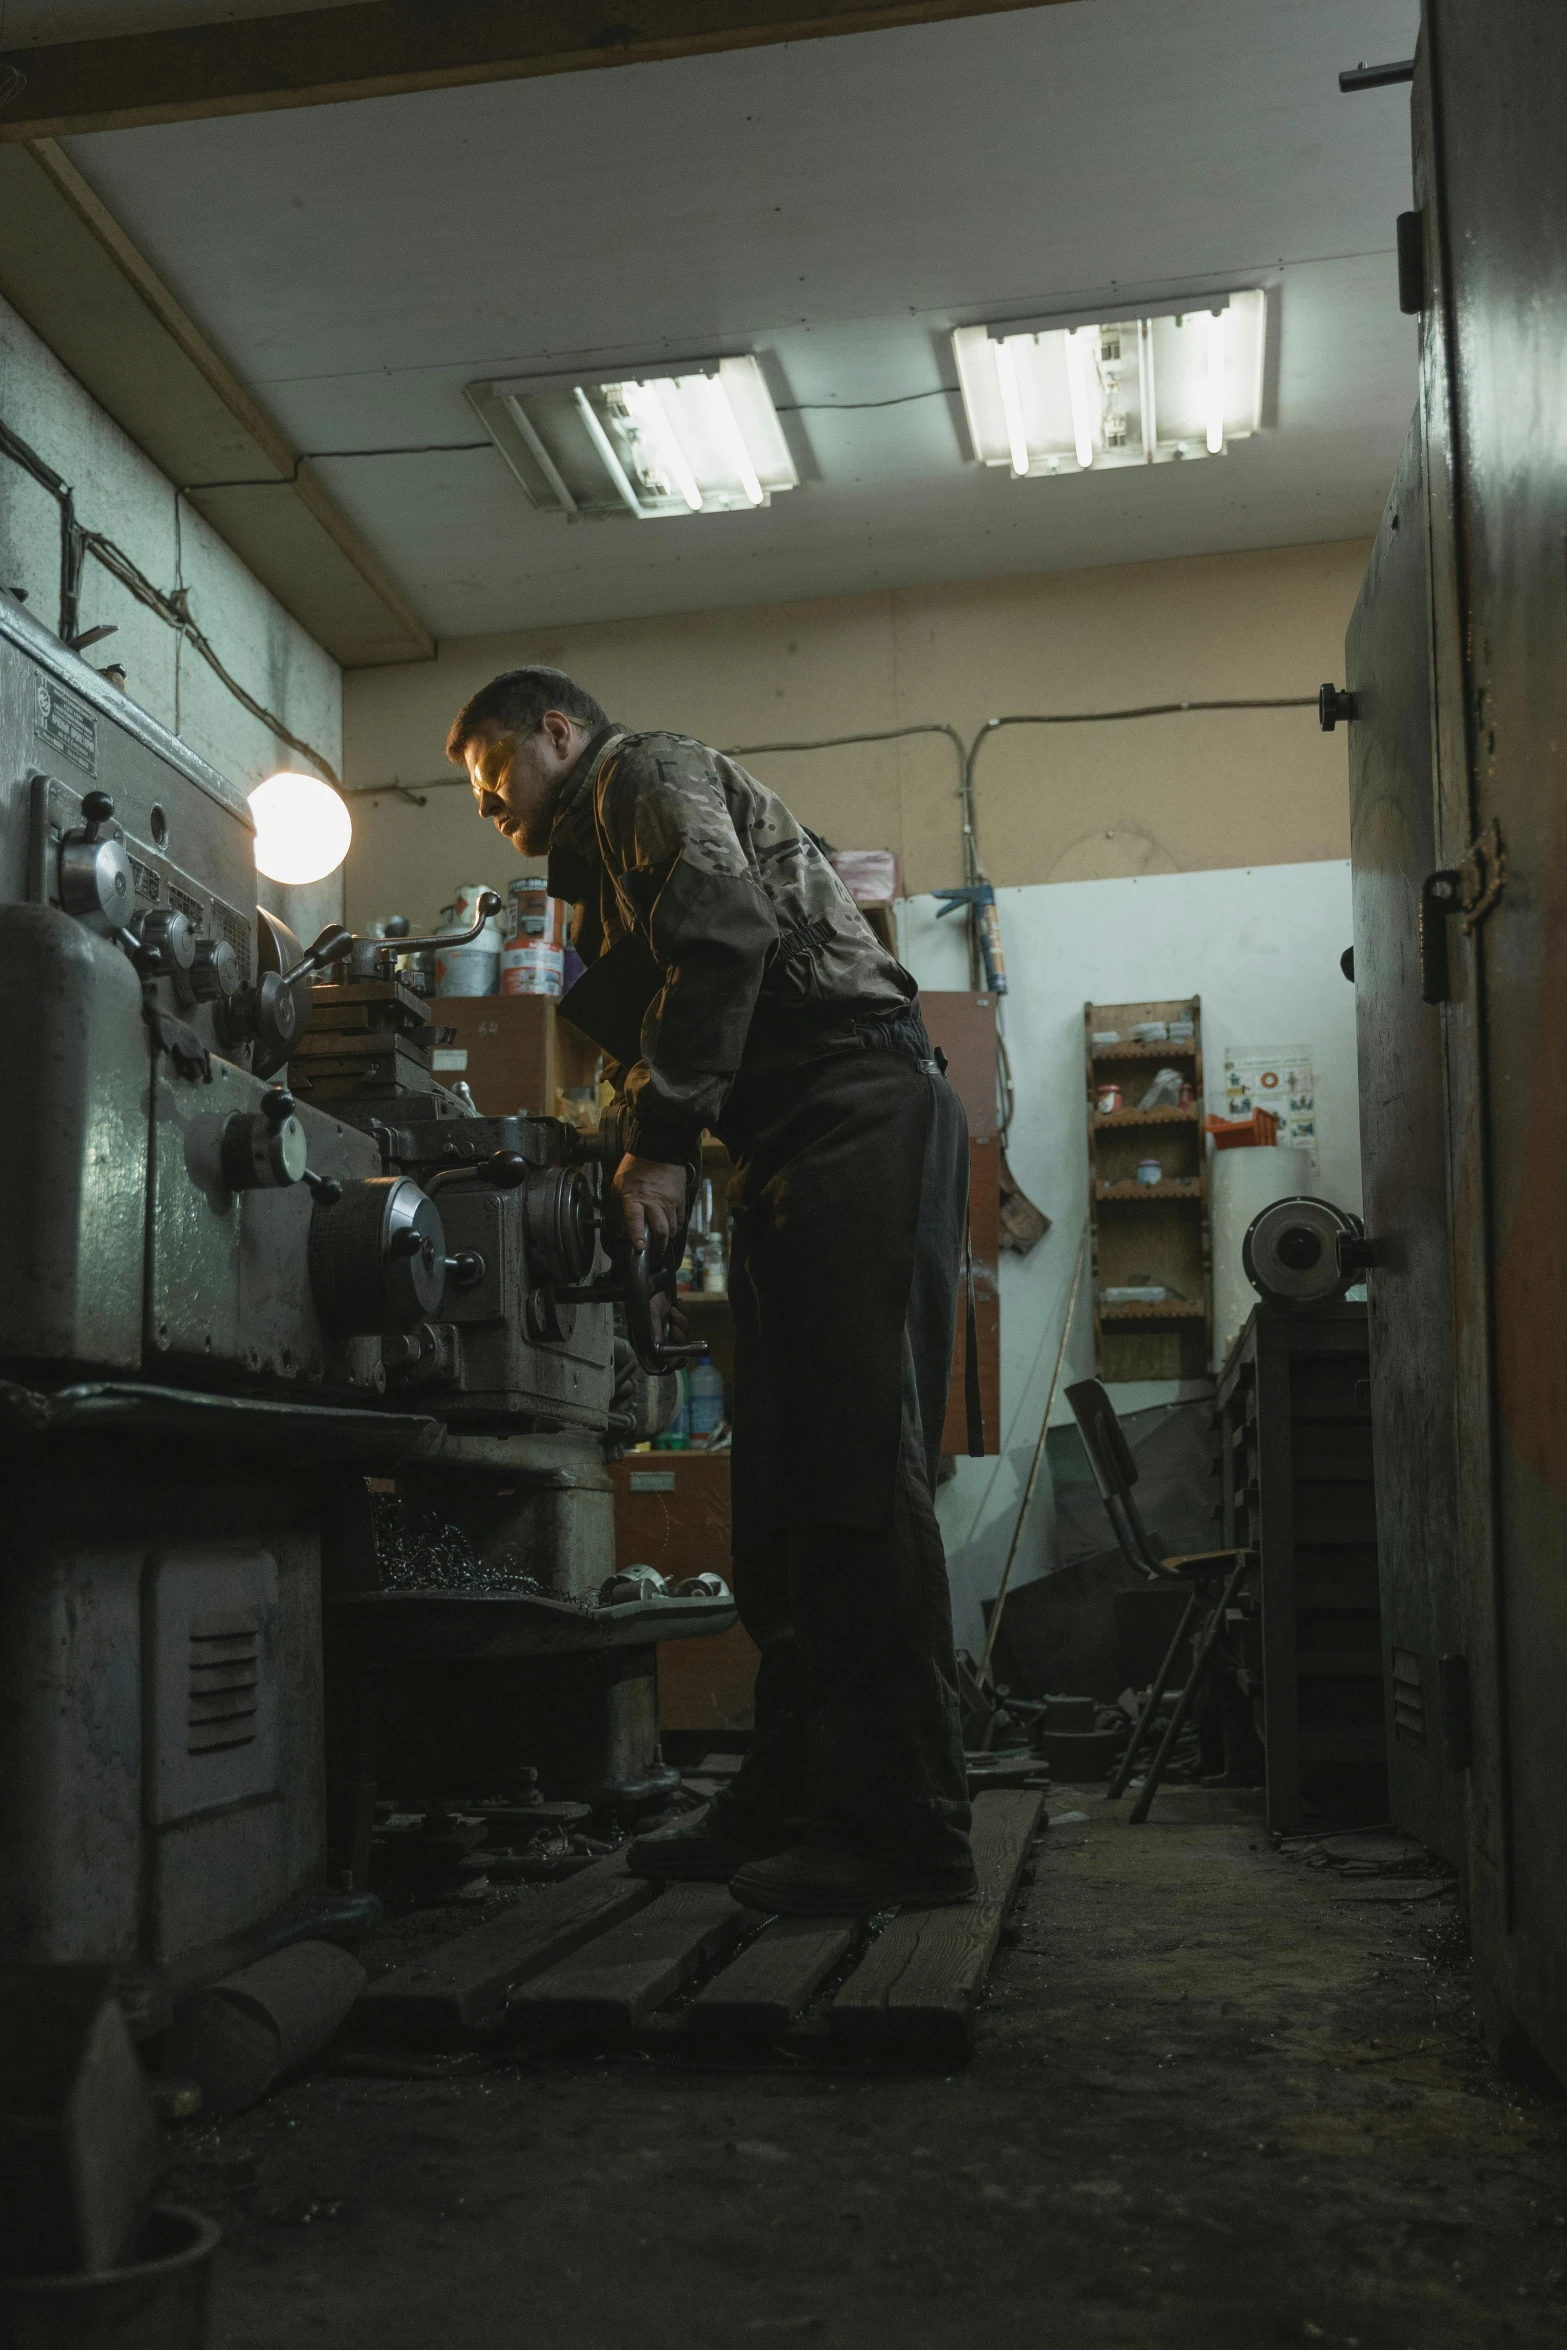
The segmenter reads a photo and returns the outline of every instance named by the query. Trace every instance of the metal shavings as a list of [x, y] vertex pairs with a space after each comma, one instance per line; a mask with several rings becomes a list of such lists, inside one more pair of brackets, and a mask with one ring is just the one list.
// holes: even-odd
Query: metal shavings
[[506, 1593], [539, 1596], [562, 1602], [564, 1595], [551, 1591], [509, 1554], [487, 1564], [462, 1529], [446, 1520], [435, 1508], [413, 1509], [400, 1494], [370, 1494], [378, 1584], [386, 1591], [442, 1591], [472, 1595]]

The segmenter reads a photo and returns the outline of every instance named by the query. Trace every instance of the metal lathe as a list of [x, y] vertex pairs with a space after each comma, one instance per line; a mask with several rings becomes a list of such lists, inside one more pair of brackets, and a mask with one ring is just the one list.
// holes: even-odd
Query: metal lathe
[[[548, 1116], [485, 1117], [431, 1075], [431, 1007], [397, 975], [394, 946], [330, 926], [309, 950], [259, 905], [247, 800], [17, 606], [0, 597], [0, 953], [11, 1185], [0, 1229], [0, 1438], [8, 1519], [0, 1581], [0, 1956], [114, 1963], [143, 1986], [151, 2029], [168, 1986], [224, 1971], [238, 1945], [363, 1882], [378, 1773], [374, 1718], [390, 1702], [432, 1801], [543, 1772], [547, 1792], [592, 1799], [659, 1788], [653, 1643], [729, 1626], [727, 1595], [599, 1601], [615, 1562], [606, 1448], [656, 1431], [672, 1402], [636, 1264], [610, 1275], [596, 1142]], [[399, 1574], [384, 1572], [387, 1511], [399, 1511]], [[338, 1695], [324, 1707], [324, 1647]]]

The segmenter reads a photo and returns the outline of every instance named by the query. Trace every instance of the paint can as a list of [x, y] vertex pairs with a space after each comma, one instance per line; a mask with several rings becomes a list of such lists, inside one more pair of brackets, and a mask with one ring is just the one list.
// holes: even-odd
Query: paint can
[[[455, 892], [450, 912], [450, 923], [443, 909], [442, 927], [461, 932], [471, 930], [479, 918], [481, 901], [486, 894], [497, 894], [490, 884], [461, 885]], [[506, 934], [504, 916], [498, 912], [487, 918], [483, 928], [474, 942], [475, 946], [488, 946], [493, 938], [494, 951], [498, 951], [504, 942]]]
[[496, 993], [500, 958], [500, 948], [488, 944], [481, 933], [481, 944], [437, 948], [434, 957], [436, 995], [441, 996], [486, 996]]
[[560, 948], [536, 941], [514, 939], [502, 951], [500, 957], [500, 992], [504, 995], [533, 995], [557, 998], [563, 993], [564, 954]]

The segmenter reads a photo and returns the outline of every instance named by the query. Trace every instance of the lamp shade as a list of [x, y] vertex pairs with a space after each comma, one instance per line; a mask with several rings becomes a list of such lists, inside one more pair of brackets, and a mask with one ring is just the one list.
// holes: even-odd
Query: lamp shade
[[284, 885], [309, 884], [326, 878], [343, 863], [352, 839], [352, 817], [342, 796], [321, 778], [285, 771], [270, 776], [249, 794], [249, 804], [256, 828], [255, 859], [257, 870], [266, 878]]

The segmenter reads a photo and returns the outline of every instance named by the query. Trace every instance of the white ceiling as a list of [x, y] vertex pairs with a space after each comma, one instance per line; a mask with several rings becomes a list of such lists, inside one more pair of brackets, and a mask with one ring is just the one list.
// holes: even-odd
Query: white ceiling
[[[534, 513], [496, 452], [328, 461], [319, 470], [440, 636], [1356, 535], [1374, 529], [1413, 404], [1415, 330], [1397, 310], [1392, 224], [1409, 199], [1407, 90], [1340, 96], [1338, 68], [1412, 53], [1417, 0], [1081, 0], [1019, 13], [652, 65], [72, 139], [70, 155], [300, 449], [473, 440], [465, 382], [576, 362], [762, 352], [780, 398], [811, 410], [789, 420], [804, 483], [759, 513], [576, 525]], [[951, 325], [1250, 282], [1276, 288], [1268, 429], [1216, 461], [1019, 483], [969, 459], [946, 337]], [[11, 0], [11, 20], [44, 18], [46, 0]], [[825, 407], [937, 395], [833, 416]]]

